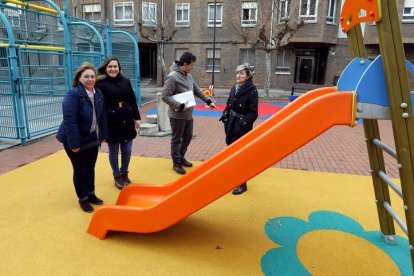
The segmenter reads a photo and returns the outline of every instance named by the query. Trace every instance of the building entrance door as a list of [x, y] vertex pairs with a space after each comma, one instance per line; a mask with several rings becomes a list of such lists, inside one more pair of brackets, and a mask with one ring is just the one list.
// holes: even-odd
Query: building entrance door
[[296, 83], [303, 83], [310, 84], [314, 82], [313, 80], [314, 78], [315, 58], [312, 56], [297, 56], [297, 60], [296, 65], [297, 63], [296, 70]]
[[157, 74], [156, 71], [157, 66], [156, 53], [156, 47], [153, 45], [147, 45], [143, 44], [145, 45], [139, 45], [140, 63], [140, 68], [141, 78], [145, 78], [156, 79]]

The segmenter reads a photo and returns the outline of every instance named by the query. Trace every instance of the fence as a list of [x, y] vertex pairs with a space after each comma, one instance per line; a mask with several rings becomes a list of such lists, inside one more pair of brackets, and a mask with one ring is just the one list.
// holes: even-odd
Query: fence
[[72, 82], [74, 71], [83, 61], [92, 62], [97, 68], [103, 61], [105, 56], [114, 55], [120, 59], [124, 75], [130, 79], [135, 90], [139, 105], [141, 105], [137, 35], [121, 30], [111, 28], [109, 23], [101, 24], [85, 21], [65, 14], [50, 0], [43, 0], [41, 6], [13, 0], [0, 0], [0, 138], [19, 139], [24, 145], [27, 140], [40, 135], [56, 131], [62, 119], [61, 105], [62, 99]]

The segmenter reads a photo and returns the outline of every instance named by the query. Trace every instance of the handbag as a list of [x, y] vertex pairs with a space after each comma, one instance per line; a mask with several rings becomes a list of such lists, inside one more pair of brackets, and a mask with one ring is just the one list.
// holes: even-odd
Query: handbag
[[80, 150], [78, 151], [84, 151], [95, 147], [100, 145], [100, 141], [98, 139], [96, 132], [93, 132], [88, 135], [89, 136], [83, 137], [81, 137], [80, 146]]

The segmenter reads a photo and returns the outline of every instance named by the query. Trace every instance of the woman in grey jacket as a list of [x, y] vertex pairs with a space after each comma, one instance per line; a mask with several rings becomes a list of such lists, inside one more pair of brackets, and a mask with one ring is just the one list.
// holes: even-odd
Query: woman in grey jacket
[[171, 71], [167, 77], [163, 88], [162, 99], [165, 103], [169, 105], [169, 109], [168, 113], [172, 132], [171, 145], [171, 154], [173, 162], [173, 170], [179, 174], [185, 174], [186, 172], [182, 167], [192, 167], [192, 163], [186, 160], [184, 156], [191, 141], [193, 133], [193, 120], [192, 115], [193, 107], [188, 107], [185, 103], [181, 103], [175, 100], [172, 96], [185, 92], [192, 91], [194, 95], [203, 100], [209, 107], [214, 108], [216, 107], [212, 100], [204, 94], [193, 79], [190, 73], [192, 70], [196, 61], [196, 57], [192, 54], [186, 51], [180, 58], [180, 60], [175, 62], [171, 67]]

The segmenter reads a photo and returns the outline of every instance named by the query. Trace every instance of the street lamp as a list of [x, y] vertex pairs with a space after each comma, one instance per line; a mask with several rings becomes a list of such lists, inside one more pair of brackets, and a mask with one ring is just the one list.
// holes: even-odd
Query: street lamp
[[214, 85], [215, 67], [215, 59], [216, 41], [216, 26], [217, 8], [217, 1], [215, 0], [214, 3], [214, 14], [213, 31], [213, 70], [212, 75], [211, 88], [213, 92], [214, 90]]

